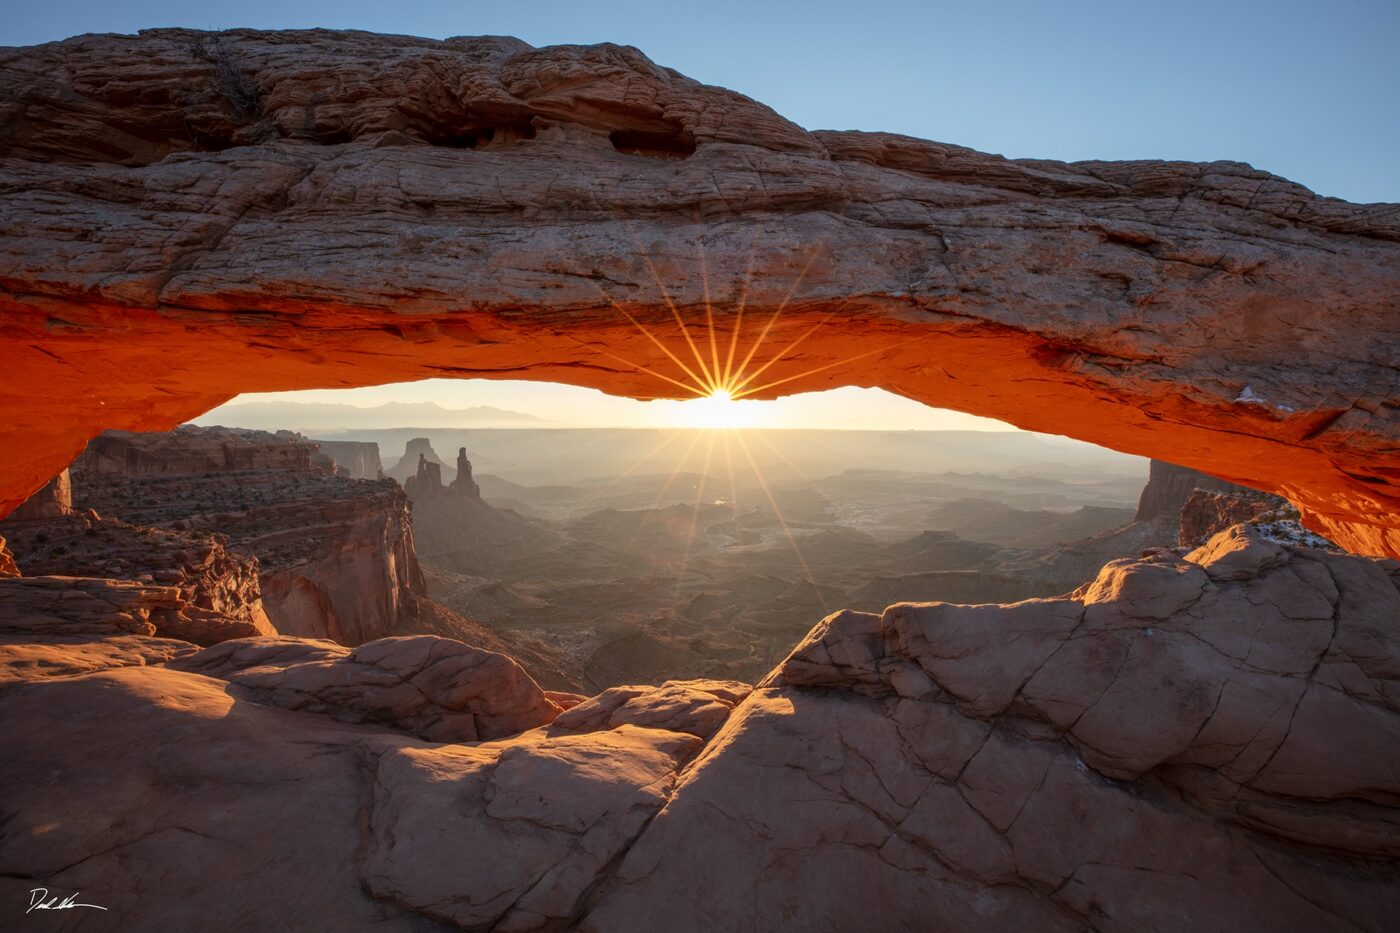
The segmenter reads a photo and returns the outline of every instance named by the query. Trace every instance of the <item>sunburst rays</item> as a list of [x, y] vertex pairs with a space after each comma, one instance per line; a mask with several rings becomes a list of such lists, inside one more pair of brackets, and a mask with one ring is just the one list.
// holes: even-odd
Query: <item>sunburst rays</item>
[[[773, 350], [781, 323], [825, 248], [824, 243], [812, 246], [801, 260], [801, 269], [781, 300], [756, 328], [750, 320], [749, 300], [760, 243], [756, 234], [750, 244], [742, 279], [730, 300], [727, 327], [718, 323], [708, 252], [701, 241], [697, 254], [703, 309], [702, 332], [696, 332], [667, 288], [656, 262], [648, 255], [642, 259], [670, 319], [659, 331], [598, 287], [602, 300], [638, 331], [659, 354], [648, 365], [608, 350], [594, 349], [610, 359], [652, 377], [673, 390], [679, 389], [692, 399], [734, 406], [753, 396], [869, 357], [888, 349], [889, 345], [781, 376], [774, 368], [794, 361], [796, 351], [839, 314], [846, 301]], [[660, 507], [679, 476], [687, 470], [703, 435], [706, 443], [693, 497], [685, 496], [685, 504], [692, 512], [676, 577], [673, 602], [678, 604], [693, 557], [710, 469], [718, 461], [728, 475], [729, 503], [737, 523], [740, 515], [740, 488], [733, 447], [737, 446], [748, 469], [812, 591], [825, 610], [825, 596], [799, 544], [799, 536], [783, 512], [773, 488], [748, 443], [737, 430], [695, 432], [658, 491], [650, 510]], [[790, 459], [760, 435], [754, 436], [808, 484], [814, 486]], [[678, 432], [662, 442], [623, 475], [628, 475], [670, 446], [682, 432]], [[626, 547], [630, 550], [643, 530], [639, 523]], [[723, 458], [716, 458], [716, 438], [722, 440]]]
[[602, 299], [653, 345], [676, 370], [670, 374], [607, 350], [598, 350], [602, 355], [686, 392], [691, 398], [719, 398], [735, 402], [793, 380], [835, 368], [848, 360], [824, 365], [801, 374], [754, 385], [760, 377], [789, 356], [838, 313], [831, 311], [793, 340], [765, 358], [763, 351], [781, 318], [786, 313], [824, 247], [820, 245], [809, 248], [802, 267], [788, 291], [757, 332], [745, 344], [744, 324], [758, 246], [757, 236], [750, 247], [742, 281], [731, 303], [734, 310], [728, 329], [717, 325], [707, 250], [700, 243], [698, 260], [704, 312], [703, 333], [696, 335], [667, 288], [653, 258], [643, 256], [643, 262], [670, 317], [684, 349], [677, 353], [655, 331], [598, 287]]

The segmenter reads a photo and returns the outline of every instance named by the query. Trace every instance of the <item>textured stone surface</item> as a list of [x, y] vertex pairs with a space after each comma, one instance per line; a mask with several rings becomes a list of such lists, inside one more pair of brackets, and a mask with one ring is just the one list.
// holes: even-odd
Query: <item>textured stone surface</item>
[[[673, 313], [696, 327], [713, 318], [722, 343], [737, 330], [741, 361], [772, 313], [785, 307], [749, 372], [810, 330], [812, 334], [748, 385], [762, 396], [844, 384], [879, 385], [910, 397], [1172, 461], [1291, 498], [1314, 528], [1354, 551], [1400, 554], [1396, 402], [1400, 229], [1394, 205], [1348, 205], [1239, 163], [1013, 161], [944, 144], [874, 133], [807, 132], [737, 93], [700, 85], [621, 46], [533, 48], [510, 38], [431, 40], [324, 31], [211, 35], [178, 30], [80, 39], [0, 53], [0, 195], [9, 224], [0, 233], [0, 306], [7, 318], [0, 400], [8, 411], [3, 502], [11, 508], [63, 467], [100, 428], [165, 429], [240, 392], [389, 382], [431, 376], [508, 376], [563, 380], [641, 397], [684, 394], [670, 379], [690, 380], [662, 348], [699, 370]], [[656, 331], [654, 343], [621, 311]]]
[[692, 736], [625, 725], [614, 731], [546, 739], [538, 737], [486, 747], [420, 751], [408, 748], [381, 758], [371, 819], [375, 831], [364, 866], [365, 883], [371, 894], [471, 930], [521, 931], [570, 928], [592, 888], [668, 799], [680, 766], [702, 743]]
[[[152, 666], [161, 640], [126, 637], [139, 645], [106, 643], [102, 659], [130, 665], [86, 674], [78, 668], [97, 646], [51, 642], [52, 651], [70, 654], [67, 670], [39, 670], [29, 657], [12, 660], [0, 638], [1, 680], [15, 681], [0, 689], [0, 736], [9, 751], [0, 760], [6, 831], [0, 835], [0, 898], [23, 905], [36, 885], [108, 908], [102, 918], [75, 909], [45, 918], [53, 929], [247, 929], [248, 925], [286, 930], [555, 930], [571, 927], [596, 884], [670, 795], [679, 768], [702, 744], [695, 736], [631, 726], [583, 735], [545, 735], [541, 729], [505, 742], [443, 746], [267, 704], [262, 692], [190, 672]], [[300, 639], [249, 642], [246, 656], [235, 658], [237, 642], [203, 656], [205, 670], [235, 677], [251, 657], [278, 664], [292, 677], [296, 667], [345, 652], [342, 647]]]
[[1246, 491], [1235, 485], [1197, 471], [1154, 459], [1150, 464], [1148, 481], [1142, 492], [1135, 517], [1135, 521], [1148, 521], [1161, 518], [1175, 520], [1195, 489], [1224, 493]]
[[89, 577], [174, 587], [178, 591], [179, 611], [155, 613], [151, 620], [161, 635], [209, 645], [223, 640], [276, 632], [263, 608], [257, 559], [231, 549], [226, 536], [136, 526], [86, 510], [42, 521], [0, 522], [0, 529], [10, 534], [18, 569], [26, 576]]
[[[415, 929], [646, 931], [850, 930], [1386, 931], [1400, 907], [1400, 764], [1400, 564], [1278, 545], [1239, 525], [1190, 553], [1113, 563], [1071, 598], [996, 605], [898, 604], [879, 614], [841, 612], [823, 621], [759, 689], [711, 680], [624, 689], [584, 700], [551, 724], [485, 743], [432, 744], [403, 733], [447, 711], [471, 649], [435, 654], [434, 639], [390, 639], [356, 649], [298, 638], [236, 640], [190, 655], [175, 642], [129, 634], [0, 635], [0, 793], [6, 820], [0, 839], [0, 897], [23, 903], [36, 884], [109, 907], [120, 926], [144, 929]], [[648, 717], [684, 729], [734, 705], [712, 738], [638, 725]], [[411, 711], [390, 679], [438, 698]], [[62, 930], [93, 922], [70, 914], [52, 920]], [[371, 724], [336, 722], [350, 711]]]
[[266, 625], [243, 614], [230, 616], [193, 603], [186, 587], [104, 578], [53, 576], [0, 577], [0, 631], [16, 634], [42, 636], [48, 634], [108, 636], [120, 632], [142, 635], [160, 635], [200, 644], [208, 644], [267, 633]]
[[373, 900], [364, 891], [355, 866], [374, 765], [380, 753], [408, 742], [394, 735], [248, 702], [221, 681], [152, 667], [131, 667], [9, 686], [0, 692], [0, 717], [8, 752], [0, 761], [7, 830], [0, 838], [0, 896], [8, 903], [26, 905], [36, 885], [108, 908], [106, 914], [88, 910], [51, 911], [45, 924], [53, 929], [230, 930], [254, 927], [297, 931], [372, 929], [419, 932], [434, 928], [409, 909]]
[[845, 612], [827, 619], [730, 719], [685, 776], [671, 802], [634, 845], [580, 928], [599, 931], [648, 930], [683, 916], [682, 929], [1383, 930], [1400, 903], [1394, 859], [1400, 852], [1398, 684], [1400, 599], [1393, 565], [1272, 545], [1241, 525], [1188, 556], [1112, 564], [1074, 599], [1029, 601], [1011, 606], [895, 605], [881, 615]]
[[1193, 548], [1204, 543], [1216, 534], [1236, 524], [1245, 523], [1287, 508], [1287, 503], [1277, 497], [1246, 490], [1230, 492], [1214, 492], [1203, 489], [1194, 489], [1181, 507], [1178, 529], [1178, 544], [1183, 547]]
[[416, 558], [408, 499], [393, 482], [355, 480], [330, 474], [314, 443], [296, 434], [185, 426], [173, 432], [143, 433], [114, 432], [97, 437], [74, 466], [74, 481], [79, 504], [134, 523], [202, 535], [216, 534], [238, 552], [256, 557], [262, 602], [274, 631], [353, 644], [410, 630], [426, 588]]
[[658, 687], [629, 685], [613, 687], [566, 710], [552, 722], [556, 731], [592, 732], [632, 725], [686, 733], [708, 741], [726, 720], [736, 704], [749, 695], [752, 689], [749, 685], [730, 681], [693, 680], [689, 681], [668, 681]]
[[164, 432], [139, 432], [109, 431], [92, 439], [74, 465], [75, 471], [92, 476], [122, 476], [180, 475], [268, 470], [308, 473], [325, 473], [323, 465], [315, 461], [317, 447], [299, 435], [289, 431], [269, 432], [245, 429], [181, 425]]
[[551, 722], [560, 710], [513, 659], [450, 639], [424, 635], [379, 639], [349, 650], [332, 642], [289, 638], [253, 638], [224, 643], [178, 661], [177, 669], [223, 678], [255, 692], [261, 701], [291, 709], [323, 713], [347, 722], [386, 724], [436, 742], [475, 742], [514, 735]]
[[31, 522], [44, 522], [64, 517], [72, 513], [71, 480], [69, 470], [64, 469], [45, 484], [5, 518], [12, 523]]
[[316, 439], [312, 441], [318, 446], [320, 452], [331, 458], [343, 475], [355, 479], [383, 479], [383, 470], [377, 442], [341, 441], [329, 441]]

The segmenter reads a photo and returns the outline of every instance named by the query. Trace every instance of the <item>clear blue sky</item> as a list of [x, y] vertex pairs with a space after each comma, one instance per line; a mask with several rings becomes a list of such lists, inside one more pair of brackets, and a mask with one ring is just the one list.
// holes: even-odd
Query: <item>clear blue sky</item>
[[1064, 2], [942, 2], [699, 0], [684, 5], [664, 0], [501, 0], [497, 2], [384, 0], [192, 2], [186, 0], [6, 0], [0, 6], [0, 44], [31, 44], [88, 32], [129, 32], [155, 26], [293, 28], [323, 26], [431, 36], [513, 34], [535, 45], [611, 41], [638, 46], [660, 64], [755, 97], [807, 128], [889, 130], [1017, 156], [1065, 159], [1108, 158], [1235, 159], [1292, 178], [1323, 194], [1359, 201], [1400, 201], [1400, 0], [1264, 0]]

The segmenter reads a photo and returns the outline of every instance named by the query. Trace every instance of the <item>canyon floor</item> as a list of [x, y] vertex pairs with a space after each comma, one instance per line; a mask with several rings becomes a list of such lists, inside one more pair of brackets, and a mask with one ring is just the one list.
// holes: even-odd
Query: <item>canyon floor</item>
[[[722, 435], [710, 457], [694, 456], [662, 473], [655, 463], [595, 462], [576, 469], [573, 481], [529, 485], [491, 474], [478, 474], [481, 500], [436, 498], [414, 505], [417, 551], [432, 597], [467, 617], [547, 644], [585, 689], [695, 675], [753, 682], [769, 671], [818, 619], [842, 607], [876, 612], [898, 599], [996, 602], [1066, 593], [1082, 582], [1080, 563], [1052, 554], [1061, 547], [1133, 523], [1146, 465], [1106, 459], [1092, 468], [1043, 462], [1036, 473], [998, 461], [990, 440], [978, 460], [1002, 472], [928, 472], [867, 468], [815, 474], [781, 461], [755, 469], [735, 442]], [[1139, 553], [1147, 541], [1101, 544], [1099, 559]], [[1175, 524], [1146, 533], [1156, 544], [1176, 544]], [[832, 431], [829, 446], [851, 449], [851, 438]], [[577, 475], [611, 466], [614, 475]], [[444, 480], [456, 473], [444, 463]]]

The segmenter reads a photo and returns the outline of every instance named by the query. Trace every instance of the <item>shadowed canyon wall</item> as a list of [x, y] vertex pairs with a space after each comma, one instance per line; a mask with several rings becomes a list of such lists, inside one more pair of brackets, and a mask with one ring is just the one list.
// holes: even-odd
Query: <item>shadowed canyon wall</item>
[[403, 631], [427, 591], [416, 558], [408, 498], [392, 481], [356, 480], [331, 474], [334, 467], [319, 457], [317, 445], [295, 434], [184, 426], [174, 432], [159, 434], [107, 433], [95, 439], [73, 465], [79, 503], [100, 513], [155, 527], [227, 536], [236, 548], [256, 556], [262, 603], [277, 633], [329, 639], [352, 645]]
[[759, 397], [848, 384], [882, 387], [914, 399], [1162, 459], [1290, 498], [1311, 527], [1356, 552], [1400, 555], [1397, 383], [1400, 358], [1400, 218], [1394, 205], [1349, 205], [1240, 163], [1019, 161], [891, 134], [805, 131], [755, 102], [655, 65], [634, 49], [609, 45], [536, 49], [509, 38], [431, 40], [352, 33], [157, 30], [0, 51], [0, 197], [8, 222], [0, 233], [0, 401], [7, 466], [0, 483], [0, 511], [11, 509], [63, 468], [100, 429], [165, 430], [241, 392], [362, 385], [440, 376], [554, 379], [640, 397], [684, 396], [689, 382], [742, 382]]

